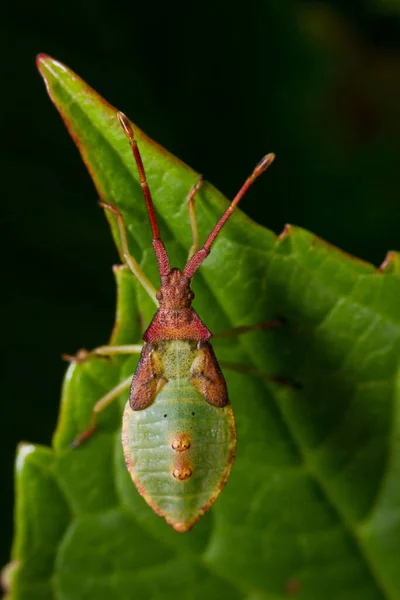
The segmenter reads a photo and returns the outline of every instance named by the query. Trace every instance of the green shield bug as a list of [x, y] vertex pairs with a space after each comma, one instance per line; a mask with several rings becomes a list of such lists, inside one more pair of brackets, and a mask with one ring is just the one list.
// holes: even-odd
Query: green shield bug
[[[187, 263], [183, 270], [170, 267], [168, 255], [161, 239], [156, 216], [140, 153], [129, 120], [120, 111], [117, 116], [130, 144], [136, 163], [151, 225], [153, 244], [161, 280], [160, 289], [157, 293], [133, 257], [129, 253], [126, 230], [122, 216], [115, 207], [102, 203], [103, 207], [113, 213], [117, 220], [123, 253], [126, 263], [150, 295], [158, 301], [159, 307], [143, 336], [144, 346], [103, 346], [90, 352], [82, 350], [68, 360], [82, 361], [91, 356], [140, 353], [140, 359], [133, 379], [123, 381], [95, 404], [89, 427], [75, 439], [72, 446], [78, 446], [92, 434], [96, 425], [96, 415], [130, 386], [129, 399], [124, 410], [122, 430], [122, 442], [126, 465], [139, 492], [156, 513], [162, 516], [178, 532], [187, 532], [211, 506], [227, 481], [235, 455], [236, 435], [234, 415], [228, 396], [226, 384], [210, 343], [211, 333], [191, 306], [194, 295], [191, 289], [192, 278], [210, 252], [213, 242], [247, 190], [259, 175], [267, 169], [274, 159], [274, 154], [268, 154], [259, 163], [210, 233], [203, 246], [199, 250], [194, 205], [195, 196], [202, 184], [202, 178], [194, 185], [188, 196], [188, 208], [193, 240]], [[277, 325], [275, 320], [258, 326], [241, 327], [231, 331], [237, 333]]]

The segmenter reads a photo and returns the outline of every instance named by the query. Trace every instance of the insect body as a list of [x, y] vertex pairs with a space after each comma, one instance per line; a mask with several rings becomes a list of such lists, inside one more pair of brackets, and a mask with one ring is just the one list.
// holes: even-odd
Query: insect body
[[227, 480], [234, 455], [236, 438], [233, 411], [226, 394], [226, 386], [215, 361], [211, 363], [210, 368], [204, 367], [205, 362], [213, 354], [209, 344], [188, 340], [170, 340], [154, 344], [146, 344], [143, 350], [141, 366], [148, 360], [157, 365], [160, 378], [154, 386], [155, 398], [144, 410], [132, 410], [136, 399], [135, 390], [140, 388], [140, 380], [148, 368], [140, 366], [136, 374], [131, 390], [131, 404], [127, 403], [124, 414], [122, 435], [126, 464], [138, 489], [155, 511], [162, 515], [178, 531], [187, 531], [210, 506]]
[[[130, 385], [130, 393], [123, 417], [122, 440], [126, 465], [139, 492], [153, 509], [164, 518], [176, 531], [187, 532], [215, 500], [228, 478], [235, 453], [236, 435], [233, 411], [229, 402], [226, 384], [209, 341], [212, 335], [191, 306], [194, 295], [191, 289], [193, 275], [208, 255], [217, 235], [250, 185], [273, 161], [274, 155], [270, 154], [262, 159], [211, 232], [202, 248], [198, 249], [196, 225], [193, 200], [202, 183], [202, 179], [193, 187], [188, 199], [189, 214], [194, 242], [185, 269], [170, 268], [168, 256], [160, 236], [156, 217], [141, 158], [129, 120], [121, 113], [117, 113], [120, 123], [129, 140], [138, 168], [153, 234], [153, 244], [161, 279], [161, 288], [155, 295], [151, 284], [129, 252], [125, 227], [121, 214], [112, 205], [102, 204], [105, 208], [113, 212], [117, 218], [124, 257], [128, 265], [153, 298], [157, 299], [159, 307], [153, 319], [143, 336], [144, 341], [138, 366], [132, 381], [124, 381], [95, 404], [91, 426], [79, 436], [72, 445], [78, 445], [94, 432], [96, 415], [125, 389]], [[103, 346], [91, 352], [77, 355], [76, 361], [94, 355], [138, 352], [139, 346]]]

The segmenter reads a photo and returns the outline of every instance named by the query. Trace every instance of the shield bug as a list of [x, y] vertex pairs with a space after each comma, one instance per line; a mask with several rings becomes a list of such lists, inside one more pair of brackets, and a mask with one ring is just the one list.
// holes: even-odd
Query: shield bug
[[[267, 169], [274, 159], [272, 152], [262, 159], [210, 233], [203, 246], [199, 250], [194, 205], [194, 199], [202, 184], [202, 178], [194, 185], [188, 196], [188, 207], [193, 239], [187, 263], [183, 270], [170, 267], [168, 255], [161, 239], [156, 216], [140, 153], [130, 123], [125, 115], [119, 112], [118, 119], [129, 141], [138, 170], [151, 226], [154, 248], [161, 280], [160, 290], [156, 292], [136, 261], [129, 253], [126, 230], [122, 216], [114, 206], [101, 203], [104, 208], [112, 212], [117, 219], [122, 249], [126, 263], [148, 292], [160, 305], [143, 336], [144, 346], [103, 346], [90, 352], [81, 351], [69, 360], [81, 361], [91, 356], [140, 353], [140, 359], [134, 377], [122, 382], [95, 404], [90, 425], [72, 444], [78, 446], [92, 434], [96, 425], [96, 415], [130, 386], [129, 399], [124, 410], [122, 430], [122, 442], [126, 465], [139, 492], [151, 507], [178, 532], [188, 531], [211, 506], [227, 481], [235, 454], [236, 434], [234, 415], [228, 396], [226, 384], [210, 343], [211, 333], [191, 306], [194, 295], [191, 289], [192, 278], [210, 252], [213, 242], [245, 193], [259, 175]], [[260, 327], [239, 327], [234, 332], [239, 333]], [[274, 325], [277, 321], [263, 324], [261, 329]]]

